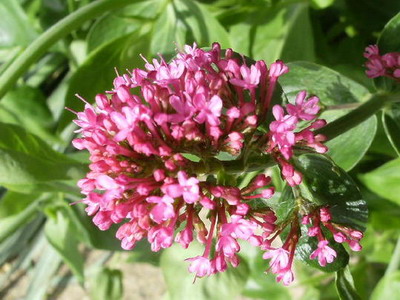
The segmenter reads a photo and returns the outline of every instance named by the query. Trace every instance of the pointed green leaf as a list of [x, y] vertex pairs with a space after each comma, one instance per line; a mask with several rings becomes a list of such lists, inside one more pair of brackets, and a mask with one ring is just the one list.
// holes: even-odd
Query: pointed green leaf
[[370, 172], [360, 176], [361, 181], [371, 190], [375, 193], [384, 198], [392, 201], [400, 205], [400, 158], [391, 161]]
[[[86, 169], [85, 165], [77, 162], [60, 153], [53, 150], [43, 141], [34, 135], [15, 125], [0, 123], [0, 184], [11, 189], [22, 190], [27, 193], [30, 191], [20, 187], [26, 185], [30, 185], [33, 189], [36, 184], [45, 188], [48, 183], [52, 183], [58, 180], [68, 180], [80, 178], [82, 177]], [[53, 189], [49, 184], [46, 188]]]
[[176, 48], [176, 43], [180, 47], [186, 44], [191, 44], [195, 41], [201, 47], [210, 47], [213, 42], [219, 42], [223, 48], [230, 47], [229, 35], [215, 17], [208, 11], [207, 7], [193, 0], [178, 0], [168, 4], [163, 11], [155, 24], [154, 28], [153, 37], [151, 43], [151, 52], [154, 54], [158, 53], [169, 54], [174, 53]]
[[305, 3], [290, 3], [286, 4], [276, 5], [272, 6], [265, 5], [249, 15], [245, 21], [231, 26], [230, 33], [233, 48], [238, 52], [257, 60], [262, 59], [269, 64], [273, 62], [277, 59], [292, 60], [313, 60], [315, 55], [314, 50], [314, 43], [311, 25], [309, 18], [309, 6]]
[[45, 233], [47, 238], [50, 243], [57, 251], [63, 259], [66, 264], [70, 267], [73, 273], [82, 284], [84, 280], [84, 259], [78, 248], [79, 244], [77, 238], [74, 233], [73, 226], [64, 207], [58, 207], [54, 208], [52, 212], [48, 212], [49, 219], [48, 217], [45, 227]]
[[[107, 90], [111, 90], [113, 86], [113, 80], [116, 76], [114, 68], [125, 74], [126, 69], [130, 70], [136, 67], [145, 65], [139, 54], [147, 55], [149, 46], [149, 35], [137, 34], [133, 35], [126, 35], [121, 37], [106, 44], [92, 52], [86, 59], [84, 63], [77, 69], [70, 79], [65, 101], [65, 106], [77, 111], [82, 111], [85, 104], [74, 95], [79, 94], [90, 102], [94, 102], [94, 98], [96, 94], [103, 93]], [[69, 111], [64, 111], [61, 116], [57, 131], [62, 131], [66, 126], [70, 125], [76, 116]], [[149, 29], [145, 26], [141, 29], [145, 31]]]
[[157, 17], [157, 14], [162, 1], [154, 0], [147, 0], [145, 1], [139, 1], [127, 6], [120, 10], [108, 14], [98, 19], [90, 29], [87, 37], [88, 51], [89, 53], [98, 48], [110, 42], [128, 34], [134, 34], [144, 24], [147, 19], [151, 19]]
[[353, 278], [350, 272], [349, 266], [336, 272], [336, 288], [339, 296], [341, 300], [361, 300], [361, 298], [358, 294], [355, 288]]
[[90, 290], [91, 299], [96, 300], [119, 300], [123, 298], [123, 274], [120, 270], [105, 268], [103, 268], [96, 276], [93, 281], [91, 291]]
[[400, 104], [398, 103], [393, 103], [390, 108], [387, 109], [383, 112], [382, 117], [382, 122], [388, 139], [398, 155], [400, 156]]
[[391, 299], [399, 299], [398, 294], [399, 296], [398, 292], [400, 289], [400, 271], [397, 271], [386, 275], [379, 281], [377, 285], [373, 291], [370, 299], [372, 300]]
[[28, 18], [21, 7], [18, 0], [8, 0], [6, 1], [0, 1], [0, 48], [10, 47], [15, 46], [28, 46], [32, 40], [36, 38], [37, 34], [34, 29]]

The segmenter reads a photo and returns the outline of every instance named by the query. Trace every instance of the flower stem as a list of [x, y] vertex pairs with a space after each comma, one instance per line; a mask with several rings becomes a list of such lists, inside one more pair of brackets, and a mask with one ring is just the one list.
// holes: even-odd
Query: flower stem
[[20, 76], [24, 74], [32, 64], [36, 62], [50, 48], [59, 40], [71, 32], [79, 27], [85, 22], [98, 16], [105, 12], [117, 9], [129, 4], [136, 2], [135, 0], [98, 0], [87, 5], [67, 16], [61, 20], [45, 32], [28, 46], [22, 54], [13, 62], [10, 65], [0, 77], [0, 99], [6, 94], [8, 90], [12, 88]]
[[400, 95], [374, 94], [368, 101], [362, 104], [362, 105], [343, 116], [330, 123], [324, 127], [316, 131], [316, 134], [322, 134], [326, 136], [328, 140], [330, 140], [346, 132], [354, 127], [358, 125], [372, 116], [379, 110], [387, 104], [387, 103], [395, 101]]
[[349, 109], [353, 109], [357, 108], [363, 104], [359, 102], [355, 102], [357, 103], [350, 103], [335, 105], [326, 106], [325, 110], [336, 110]]

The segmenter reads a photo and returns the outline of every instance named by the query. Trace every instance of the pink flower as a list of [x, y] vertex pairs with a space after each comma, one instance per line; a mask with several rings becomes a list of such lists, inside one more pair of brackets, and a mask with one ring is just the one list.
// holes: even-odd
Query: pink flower
[[217, 251], [221, 251], [226, 257], [230, 257], [234, 256], [236, 252], [240, 251], [240, 247], [238, 243], [235, 239], [230, 236], [222, 235], [221, 238], [220, 236], [216, 245], [216, 249]]
[[311, 259], [319, 258], [318, 259], [318, 261], [321, 266], [325, 267], [327, 263], [332, 263], [336, 257], [337, 255], [336, 251], [332, 249], [332, 248], [328, 246], [329, 242], [326, 240], [320, 240], [318, 244], [318, 248], [311, 253], [310, 258]]
[[307, 120], [309, 121], [315, 119], [318, 112], [319, 112], [320, 108], [318, 105], [319, 99], [318, 97], [312, 97], [305, 101], [307, 95], [307, 91], [301, 91], [296, 97], [296, 105], [290, 104], [287, 105], [287, 110], [289, 114], [303, 120]]
[[163, 187], [163, 191], [169, 196], [173, 198], [181, 197], [182, 196], [186, 203], [190, 204], [196, 202], [199, 198], [199, 188], [198, 183], [199, 183], [198, 179], [194, 178], [195, 177], [188, 178], [187, 174], [183, 171], [179, 171], [177, 175], [178, 179], [178, 184], [168, 184]]
[[290, 285], [293, 281], [294, 280], [294, 276], [292, 271], [291, 269], [287, 269], [280, 273], [279, 274], [277, 277], [277, 282], [282, 282], [286, 286]]
[[222, 102], [221, 98], [215, 94], [209, 101], [206, 101], [206, 96], [203, 94], [196, 94], [193, 100], [193, 103], [198, 112], [197, 116], [195, 117], [195, 121], [201, 124], [205, 122], [211, 126], [218, 126], [220, 123], [219, 117], [221, 116]]
[[155, 252], [159, 251], [162, 248], [168, 248], [172, 245], [173, 239], [173, 229], [170, 227], [153, 227], [148, 233], [148, 239], [151, 244], [151, 250]]
[[187, 99], [183, 99], [177, 96], [173, 95], [171, 97], [169, 101], [171, 105], [176, 111], [177, 113], [170, 116], [170, 119], [172, 123], [179, 123], [186, 120], [190, 119], [191, 117], [194, 113], [194, 108]]
[[277, 248], [279, 249], [272, 249], [264, 253], [263, 256], [264, 259], [270, 259], [270, 260], [269, 264], [272, 272], [275, 273], [281, 273], [282, 271], [286, 271], [289, 265], [289, 252], [286, 250], [282, 248]]
[[366, 48], [364, 53], [364, 57], [366, 58], [369, 58], [373, 56], [379, 55], [379, 49], [377, 45], [371, 45], [367, 47]]
[[282, 75], [287, 73], [289, 70], [289, 69], [282, 61], [278, 60], [270, 66], [269, 75], [270, 77], [274, 77], [276, 78]]
[[193, 240], [193, 229], [189, 227], [185, 227], [182, 231], [178, 233], [175, 239], [175, 241], [181, 244], [183, 248], [187, 249], [189, 245]]
[[150, 212], [150, 216], [156, 223], [160, 224], [164, 221], [168, 220], [174, 217], [175, 215], [175, 211], [173, 206], [172, 203], [174, 203], [174, 199], [166, 195], [162, 197], [153, 196], [146, 198], [147, 202], [152, 203], [156, 203], [156, 205], [152, 208]]
[[257, 66], [253, 64], [249, 69], [246, 65], [242, 65], [240, 68], [240, 72], [243, 79], [234, 78], [230, 80], [230, 83], [237, 86], [242, 87], [246, 89], [253, 89], [259, 84], [261, 73]]
[[189, 268], [188, 269], [190, 273], [195, 273], [196, 278], [197, 277], [202, 277], [211, 275], [213, 270], [212, 269], [212, 265], [210, 260], [205, 257], [201, 256], [197, 256], [192, 258], [188, 258], [185, 260], [190, 262]]
[[368, 59], [365, 65], [367, 69], [366, 71], [366, 75], [371, 78], [374, 78], [383, 76], [394, 79], [399, 82], [400, 68], [400, 52], [393, 52], [387, 53], [381, 56], [379, 53], [379, 49], [377, 45], [371, 45], [365, 48], [364, 57]]

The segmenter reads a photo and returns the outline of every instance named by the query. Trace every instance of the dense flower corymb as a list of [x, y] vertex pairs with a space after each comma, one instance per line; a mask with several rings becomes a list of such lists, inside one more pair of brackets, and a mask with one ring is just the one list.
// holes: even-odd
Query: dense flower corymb
[[[90, 172], [78, 184], [85, 196], [86, 211], [101, 230], [107, 230], [113, 224], [121, 224], [116, 234], [124, 249], [131, 250], [140, 239], [147, 238], [153, 251], [170, 247], [174, 241], [187, 248], [195, 238], [204, 245], [204, 253], [186, 260], [190, 263], [189, 271], [200, 277], [224, 271], [230, 263], [234, 267], [239, 264], [240, 239], [267, 251], [263, 258], [270, 259], [270, 270], [278, 275], [277, 279], [287, 285], [293, 280], [292, 265], [296, 245], [300, 235], [299, 222], [293, 222], [287, 239], [280, 248], [272, 247], [272, 242], [284, 228], [277, 227], [275, 213], [268, 207], [255, 207], [249, 204], [254, 199], [270, 199], [274, 193], [270, 177], [262, 173], [256, 176], [244, 187], [240, 189], [228, 181], [220, 180], [217, 175], [229, 171], [229, 166], [215, 158], [225, 151], [240, 160], [252, 152], [269, 154], [280, 166], [283, 178], [292, 186], [300, 184], [303, 176], [292, 166], [291, 159], [296, 148], [323, 153], [328, 150], [323, 144], [324, 136], [314, 134], [314, 130], [325, 125], [325, 121], [317, 119], [319, 111], [318, 97], [308, 97], [305, 91], [299, 93], [294, 103], [286, 106], [271, 105], [278, 78], [289, 70], [282, 61], [275, 62], [268, 68], [262, 60], [248, 65], [245, 60], [229, 49], [222, 56], [219, 44], [214, 44], [210, 51], [188, 46], [169, 63], [162, 60], [146, 61], [145, 70], [137, 69], [114, 79], [114, 88], [105, 95], [96, 95], [96, 107], [86, 103], [84, 111], [77, 113], [77, 123], [81, 137], [72, 142], [77, 149], [87, 149], [90, 153]], [[322, 263], [330, 263], [335, 255], [323, 240], [314, 255]], [[257, 129], [267, 118], [271, 111], [275, 120], [270, 123], [268, 134]], [[333, 225], [325, 221], [324, 226], [339, 230]], [[309, 220], [317, 220], [320, 214], [314, 214]], [[132, 94], [131, 89], [139, 90], [138, 94]], [[189, 155], [197, 157], [199, 161], [194, 161]]]

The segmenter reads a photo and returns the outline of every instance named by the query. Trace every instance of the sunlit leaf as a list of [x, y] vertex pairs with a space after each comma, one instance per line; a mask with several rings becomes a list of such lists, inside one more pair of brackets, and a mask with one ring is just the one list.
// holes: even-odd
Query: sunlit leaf
[[79, 244], [76, 236], [72, 227], [71, 221], [68, 216], [63, 207], [52, 207], [53, 211], [48, 213], [49, 218], [47, 220], [45, 228], [45, 233], [48, 240], [61, 256], [66, 264], [69, 266], [76, 277], [82, 283], [84, 279], [84, 259], [78, 248]]
[[30, 192], [21, 188], [21, 186], [30, 185], [45, 185], [60, 180], [69, 180], [79, 178], [84, 174], [85, 166], [51, 149], [45, 142], [21, 128], [15, 125], [0, 123], [0, 184], [9, 188], [19, 191]]
[[400, 158], [391, 161], [370, 172], [360, 176], [360, 178], [365, 185], [371, 190], [382, 197], [390, 200], [400, 204]]

